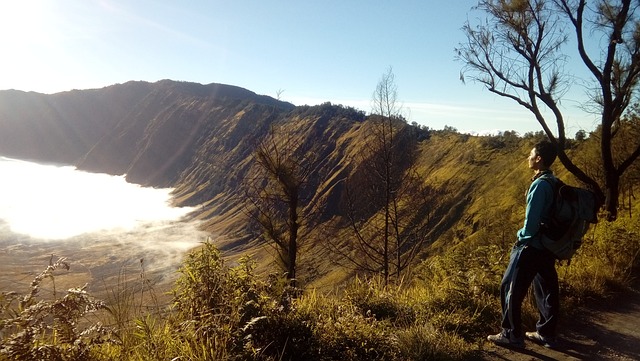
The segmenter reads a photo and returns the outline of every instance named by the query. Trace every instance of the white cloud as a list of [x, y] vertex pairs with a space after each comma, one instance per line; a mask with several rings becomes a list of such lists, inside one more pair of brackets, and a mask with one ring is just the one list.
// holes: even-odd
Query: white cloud
[[191, 211], [191, 208], [175, 208], [170, 205], [171, 189], [144, 188], [138, 185], [127, 183], [124, 177], [78, 171], [74, 167], [66, 166], [41, 165], [23, 161], [0, 158], [0, 167], [4, 176], [0, 178], [0, 198], [4, 200], [0, 205], [0, 216], [9, 226], [12, 232], [28, 235], [33, 238], [46, 240], [65, 239], [86, 233], [116, 229], [127, 231], [155, 222], [166, 222], [179, 219]]

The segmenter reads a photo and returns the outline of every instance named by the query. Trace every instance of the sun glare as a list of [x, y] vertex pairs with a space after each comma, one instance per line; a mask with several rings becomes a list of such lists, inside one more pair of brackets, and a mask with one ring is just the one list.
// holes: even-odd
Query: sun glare
[[53, 7], [54, 2], [50, 1], [30, 0], [12, 0], [0, 2], [0, 47], [2, 47], [2, 57], [0, 57], [0, 89], [7, 89], [11, 88], [23, 90], [32, 90], [43, 82], [43, 73], [48, 62], [50, 62], [54, 51], [59, 48], [57, 40], [58, 30], [56, 23], [57, 13]]
[[48, 6], [46, 1], [28, 0], [14, 0], [0, 2], [0, 35], [3, 45], [8, 45], [15, 47], [26, 48], [41, 42], [45, 42], [50, 34], [47, 30], [50, 18], [46, 17], [48, 12], [50, 17], [53, 13], [47, 11]]

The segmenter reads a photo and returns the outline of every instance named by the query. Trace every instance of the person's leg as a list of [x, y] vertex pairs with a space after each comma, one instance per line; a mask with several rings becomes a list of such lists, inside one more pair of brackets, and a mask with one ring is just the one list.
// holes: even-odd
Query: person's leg
[[515, 339], [520, 339], [524, 338], [524, 334], [522, 330], [522, 322], [521, 311], [522, 303], [536, 274], [536, 264], [537, 262], [535, 249], [531, 247], [525, 247], [519, 251], [508, 269], [510, 272], [510, 284], [506, 287], [507, 293], [503, 294], [504, 299], [502, 327], [506, 331]]
[[511, 293], [512, 285], [512, 281], [517, 271], [517, 266], [522, 248], [520, 247], [514, 247], [511, 251], [509, 263], [505, 271], [501, 282], [500, 291], [500, 296], [502, 311], [502, 326], [506, 331], [510, 331], [512, 327], [512, 324], [510, 316]]
[[551, 340], [555, 339], [559, 310], [559, 288], [557, 272], [555, 268], [555, 258], [549, 252], [541, 251], [538, 272], [533, 281], [534, 294], [539, 314], [539, 319], [536, 326], [538, 334], [544, 338]]
[[502, 311], [502, 330], [500, 333], [488, 336], [487, 339], [492, 342], [499, 345], [511, 347], [524, 347], [524, 338], [516, 338], [512, 336], [512, 322], [513, 312], [511, 312], [513, 280], [517, 273], [518, 268], [517, 267], [522, 249], [522, 247], [514, 247], [511, 252], [509, 263], [505, 271], [501, 282], [500, 291], [500, 296]]

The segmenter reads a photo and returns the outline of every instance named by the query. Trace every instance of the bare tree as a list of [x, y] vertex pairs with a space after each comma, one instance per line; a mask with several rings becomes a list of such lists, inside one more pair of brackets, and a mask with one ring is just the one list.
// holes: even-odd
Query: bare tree
[[433, 195], [433, 191], [422, 182], [414, 168], [416, 156], [416, 141], [401, 115], [401, 110], [397, 102], [397, 91], [392, 70], [390, 67], [379, 82], [373, 96], [373, 115], [369, 118], [370, 133], [363, 148], [360, 171], [354, 173], [347, 181], [346, 192], [347, 198], [346, 217], [354, 238], [347, 251], [343, 253], [347, 260], [359, 270], [374, 273], [381, 273], [387, 283], [391, 276], [400, 277], [403, 270], [407, 268], [427, 238], [428, 215], [430, 211], [428, 198]]
[[269, 244], [273, 245], [277, 254], [278, 262], [294, 286], [297, 275], [297, 259], [304, 231], [312, 217], [313, 209], [307, 202], [305, 188], [315, 163], [313, 155], [308, 153], [300, 153], [299, 146], [293, 134], [280, 127], [273, 128], [268, 136], [257, 146], [254, 156], [257, 167], [257, 176], [248, 180], [246, 196], [250, 204], [249, 214], [261, 227], [264, 237]]
[[[531, 111], [550, 140], [557, 145], [560, 161], [577, 179], [591, 187], [603, 201], [609, 220], [617, 218], [620, 178], [640, 154], [640, 139], [626, 146], [633, 150], [620, 160], [612, 146], [614, 137], [624, 132], [621, 122], [631, 104], [637, 102], [640, 67], [640, 23], [638, 19], [639, 3], [632, 0], [601, 0], [588, 2], [584, 0], [480, 0], [477, 8], [487, 13], [486, 21], [476, 26], [467, 23], [463, 28], [468, 40], [456, 50], [458, 58], [466, 64], [462, 76], [463, 81], [466, 73], [471, 73], [471, 79], [485, 85], [489, 91], [512, 100]], [[589, 86], [590, 103], [585, 104], [585, 111], [595, 109], [600, 118], [601, 140], [600, 144], [601, 164], [604, 179], [602, 183], [589, 176], [569, 158], [566, 152], [565, 118], [559, 104], [567, 92], [575, 83], [565, 69], [567, 48], [571, 38], [575, 39], [578, 54], [590, 77], [582, 80]], [[599, 47], [589, 49], [587, 43], [599, 41]], [[555, 132], [550, 128], [555, 121]]]

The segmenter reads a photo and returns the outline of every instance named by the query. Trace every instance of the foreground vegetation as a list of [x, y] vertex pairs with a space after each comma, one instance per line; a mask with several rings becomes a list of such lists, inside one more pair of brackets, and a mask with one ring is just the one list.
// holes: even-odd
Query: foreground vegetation
[[[53, 297], [38, 294], [43, 282], [53, 282], [55, 277], [63, 277], [67, 265], [63, 260], [53, 263], [32, 282], [31, 289], [27, 294], [4, 293], [0, 299], [2, 315], [0, 357], [6, 360], [443, 360], [466, 360], [483, 348], [484, 335], [495, 330], [499, 317], [498, 285], [505, 265], [509, 244], [486, 244], [472, 248], [460, 245], [445, 253], [430, 258], [419, 266], [412, 280], [385, 286], [381, 279], [352, 279], [340, 293], [321, 294], [312, 290], [303, 291], [289, 287], [285, 279], [277, 275], [263, 277], [256, 275], [254, 260], [243, 258], [233, 266], [227, 265], [214, 245], [207, 242], [186, 257], [171, 295], [171, 307], [163, 307], [148, 301], [153, 289], [123, 282], [106, 301], [97, 300], [81, 288], [68, 290], [65, 296]], [[565, 313], [589, 299], [606, 297], [630, 281], [640, 253], [640, 224], [627, 216], [615, 222], [598, 224], [573, 262], [559, 267]], [[536, 315], [531, 303], [527, 309], [525, 320], [532, 328]]]

